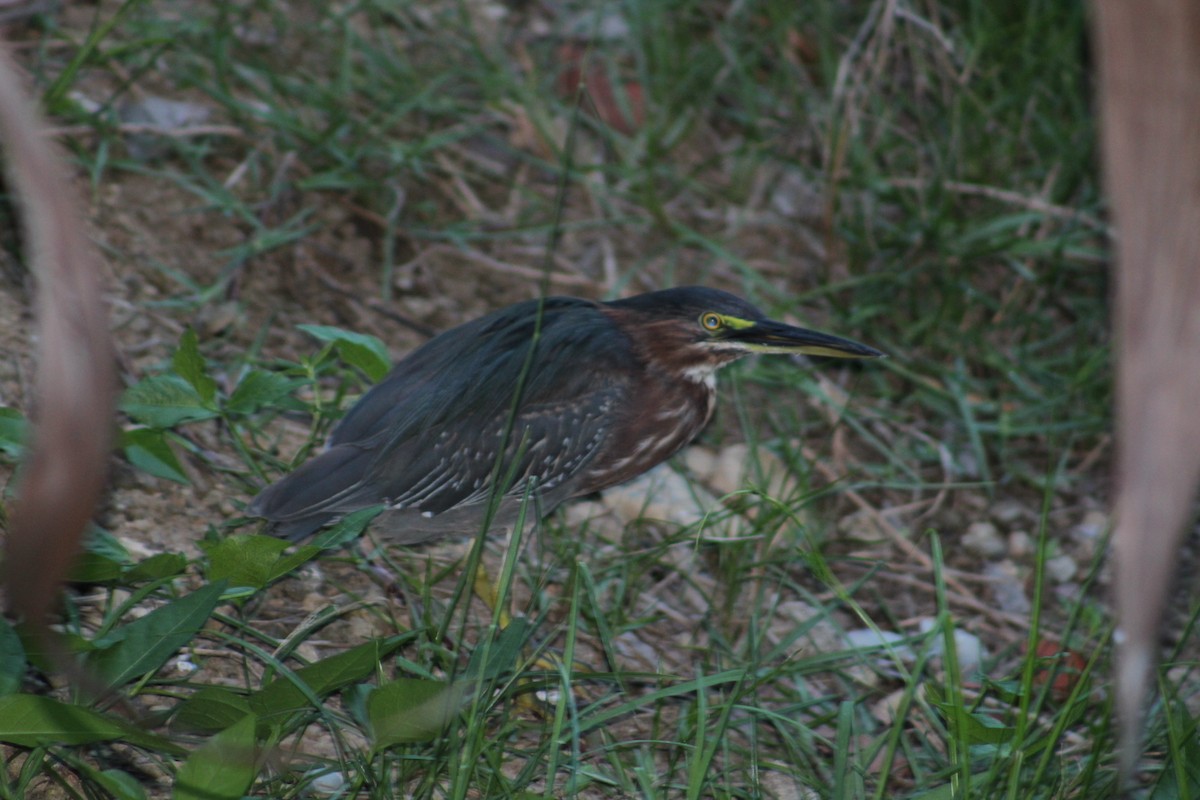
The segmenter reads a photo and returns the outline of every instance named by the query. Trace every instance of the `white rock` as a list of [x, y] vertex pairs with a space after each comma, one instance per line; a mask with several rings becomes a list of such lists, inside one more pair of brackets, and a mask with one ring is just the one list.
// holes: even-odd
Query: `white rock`
[[652, 519], [684, 526], [700, 521], [707, 514], [718, 509], [719, 505], [711, 495], [688, 482], [686, 478], [664, 464], [626, 483], [607, 490], [602, 495], [602, 503], [624, 523], [640, 519]]
[[1104, 535], [1108, 531], [1110, 524], [1109, 516], [1103, 512], [1093, 509], [1085, 514], [1082, 521], [1071, 529], [1070, 536], [1079, 546], [1078, 550], [1075, 554], [1081, 561], [1090, 562], [1095, 559], [1097, 548], [1102, 544]]
[[1075, 560], [1067, 554], [1061, 554], [1047, 559], [1045, 563], [1045, 573], [1053, 583], [1062, 584], [1072, 580], [1078, 572], [1078, 567]]
[[[986, 650], [981, 640], [976, 636], [962, 629], [955, 628], [954, 633], [955, 649], [960, 673], [968, 676], [979, 673], [983, 660], [986, 656]], [[941, 655], [944, 650], [944, 638], [940, 634], [930, 641], [930, 654], [936, 656]], [[919, 621], [919, 630], [924, 633], [929, 633], [936, 624], [934, 618], [925, 618]]]
[[315, 793], [322, 796], [328, 796], [340, 793], [348, 783], [347, 778], [343, 773], [335, 771], [327, 771], [315, 776], [309, 783], [310, 789]]
[[877, 631], [869, 628], [861, 628], [847, 631], [845, 635], [846, 640], [850, 647], [857, 649], [880, 649], [879, 655], [888, 656], [887, 645], [892, 645], [892, 650], [896, 656], [906, 663], [915, 663], [916, 656], [907, 644], [900, 644], [907, 637], [894, 631], [881, 630]]
[[993, 523], [985, 521], [978, 521], [970, 524], [961, 540], [962, 546], [970, 553], [981, 558], [990, 559], [998, 557], [1006, 553], [1007, 546], [997, 527]]
[[[773, 771], [770, 764], [759, 770], [759, 780], [762, 791], [762, 797], [766, 800], [819, 800], [820, 794], [813, 789], [800, 782], [791, 770], [785, 771]], [[786, 765], [779, 766], [786, 769]]]
[[1094, 541], [1102, 537], [1109, 527], [1109, 516], [1103, 512], [1098, 510], [1087, 511], [1080, 523], [1071, 529], [1071, 537], [1077, 541]]
[[[907, 689], [897, 689], [870, 707], [872, 716], [884, 725], [891, 725], [897, 720], [897, 713], [905, 699]], [[924, 685], [920, 685], [917, 690], [922, 689]]]
[[1010, 557], [1017, 559], [1023, 559], [1031, 556], [1036, 550], [1036, 543], [1030, 534], [1027, 531], [1021, 530], [1010, 532], [1008, 539], [1008, 553]]
[[753, 448], [743, 442], [722, 448], [718, 453], [704, 447], [692, 447], [684, 452], [683, 461], [688, 471], [719, 495], [727, 495], [753, 488], [764, 491], [771, 497], [785, 498], [795, 493], [795, 484], [786, 464], [773, 453], [765, 448]]
[[1025, 517], [1030, 516], [1028, 508], [1022, 504], [1016, 501], [1009, 500], [1007, 501], [1000, 501], [991, 507], [990, 512], [992, 518], [1004, 525], [1010, 525]]
[[1026, 593], [1025, 585], [1018, 567], [1012, 560], [1006, 559], [984, 565], [982, 574], [990, 580], [989, 593], [992, 600], [1002, 611], [1014, 614], [1027, 614], [1032, 608], [1031, 603]]

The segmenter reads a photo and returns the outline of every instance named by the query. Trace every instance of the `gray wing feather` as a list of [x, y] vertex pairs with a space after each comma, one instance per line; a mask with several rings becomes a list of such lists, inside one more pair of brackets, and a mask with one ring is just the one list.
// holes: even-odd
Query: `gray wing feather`
[[[535, 306], [512, 309], [477, 320], [433, 340], [404, 360], [350, 410], [330, 438], [327, 450], [260, 494], [248, 511], [273, 521], [279, 534], [298, 539], [346, 513], [383, 503], [399, 511], [411, 510], [427, 516], [485, 503], [495, 489], [493, 475], [512, 476], [504, 494], [520, 498], [531, 485], [560, 499], [570, 496], [571, 483], [604, 446], [613, 424], [613, 412], [627, 401], [628, 386], [618, 380], [596, 381], [597, 372], [620, 376], [629, 358], [629, 342], [614, 332], [593, 303], [565, 298], [546, 300], [540, 340], [534, 336]], [[512, 400], [520, 387], [522, 395], [521, 411], [506, 438]], [[537, 357], [521, 384], [530, 345], [539, 340]], [[504, 454], [497, 472], [497, 455], [503, 445]]]
[[[409, 444], [421, 449], [429, 448], [423, 461], [432, 462], [432, 469], [414, 482], [410, 471], [402, 468], [391, 484], [378, 487], [390, 505], [436, 515], [453, 508], [485, 503], [497, 488], [497, 478], [506, 497], [520, 497], [532, 488], [543, 494], [569, 485], [601, 450], [608, 437], [611, 408], [621, 400], [622, 388], [610, 387], [569, 403], [527, 407], [517, 418], [505, 441], [506, 418], [491, 419], [484, 435], [466, 443], [452, 430], [439, 431], [431, 444], [419, 441]], [[380, 469], [386, 476], [390, 465], [403, 465], [405, 460], [390, 454]], [[503, 458], [496, 462], [501, 442], [506, 444]]]

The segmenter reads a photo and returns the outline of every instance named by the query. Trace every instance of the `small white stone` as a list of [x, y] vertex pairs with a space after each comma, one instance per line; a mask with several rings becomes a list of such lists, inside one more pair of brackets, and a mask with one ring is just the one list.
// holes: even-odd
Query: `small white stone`
[[334, 795], [342, 792], [347, 783], [347, 777], [342, 773], [334, 771], [330, 771], [318, 775], [312, 779], [309, 785], [310, 789], [315, 793], [324, 796]]
[[1007, 526], [1017, 522], [1024, 517], [1030, 516], [1030, 512], [1028, 508], [1020, 502], [1009, 500], [998, 502], [990, 508], [990, 514], [993, 519]]
[[[955, 627], [954, 634], [955, 649], [960, 673], [969, 676], [979, 673], [983, 660], [986, 656], [986, 650], [981, 640], [976, 635]], [[944, 638], [938, 634], [930, 643], [930, 655], [941, 655], [944, 650]], [[936, 624], [934, 618], [923, 618], [918, 626], [922, 633], [927, 633], [933, 629]]]
[[544, 689], [535, 691], [535, 695], [540, 702], [547, 705], [554, 705], [558, 703], [562, 695], [560, 691], [556, 689]]
[[1009, 534], [1008, 541], [1008, 552], [1009, 556], [1015, 559], [1022, 559], [1030, 556], [1036, 551], [1036, 544], [1030, 534], [1022, 529]]
[[174, 669], [179, 673], [183, 675], [191, 674], [199, 669], [199, 666], [190, 660], [189, 654], [184, 653], [174, 659], [173, 662]]
[[846, 630], [845, 637], [849, 647], [857, 649], [879, 649], [879, 653], [872, 654], [888, 657], [889, 653], [886, 645], [892, 645], [892, 650], [898, 658], [907, 663], [914, 663], [915, 655], [907, 644], [897, 644], [907, 637], [893, 631], [883, 630], [878, 631], [866, 628]]
[[[870, 707], [871, 713], [874, 718], [886, 725], [892, 725], [897, 719], [900, 708], [906, 701], [906, 690], [898, 689], [883, 698]], [[918, 686], [918, 693], [924, 694], [924, 683]]]
[[1070, 555], [1062, 554], [1045, 560], [1045, 572], [1052, 582], [1062, 584], [1072, 580], [1078, 572], [1078, 567], [1074, 559]]
[[1003, 555], [1007, 550], [1007, 546], [998, 529], [992, 522], [978, 521], [970, 524], [961, 540], [962, 546], [970, 553], [982, 558], [992, 559]]
[[1004, 559], [999, 561], [985, 564], [982, 571], [984, 576], [990, 580], [989, 594], [993, 602], [1003, 611], [1014, 614], [1027, 614], [1032, 609], [1019, 568], [1012, 560]]
[[[603, 495], [603, 502], [617, 517], [625, 522], [631, 522], [638, 519], [652, 519], [685, 526], [704, 520], [716, 521], [710, 515], [723, 510], [718, 500], [699, 487], [693, 485], [683, 476], [675, 472], [666, 464], [662, 464], [627, 483], [606, 490]], [[706, 528], [706, 535], [713, 532]]]
[[1072, 528], [1069, 533], [1073, 541], [1079, 545], [1078, 549], [1073, 552], [1078, 559], [1085, 562], [1090, 562], [1095, 559], [1097, 549], [1103, 541], [1103, 536], [1109, 530], [1110, 520], [1108, 515], [1098, 510], [1093, 510], [1086, 513], [1080, 523]]
[[1080, 523], [1071, 530], [1071, 536], [1078, 541], [1088, 540], [1093, 541], [1098, 539], [1105, 533], [1109, 526], [1109, 516], [1103, 512], [1098, 510], [1087, 511]]

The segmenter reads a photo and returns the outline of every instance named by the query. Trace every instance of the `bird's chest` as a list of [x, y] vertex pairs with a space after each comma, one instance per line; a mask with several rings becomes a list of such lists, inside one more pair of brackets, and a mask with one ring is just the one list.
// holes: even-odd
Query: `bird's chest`
[[596, 491], [630, 480], [672, 456], [699, 434], [712, 416], [715, 405], [715, 381], [712, 370], [682, 379], [656, 379], [643, 382], [632, 392], [604, 449], [592, 463], [582, 483], [586, 488], [583, 493]]

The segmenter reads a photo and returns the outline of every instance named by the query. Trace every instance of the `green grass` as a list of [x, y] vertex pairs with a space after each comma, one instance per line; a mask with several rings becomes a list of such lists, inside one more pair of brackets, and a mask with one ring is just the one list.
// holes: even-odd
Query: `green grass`
[[[1077, 510], [1105, 501], [1110, 420], [1104, 265], [1107, 258], [1085, 58], [1083, 4], [1058, 2], [921, 4], [622, 2], [553, 17], [540, 5], [249, 2], [167, 6], [130, 0], [46, 21], [23, 54], [57, 123], [91, 129], [68, 143], [100, 209], [116, 186], [136, 210], [138, 191], [161, 191], [165, 247], [105, 239], [124, 296], [151, 319], [158, 340], [130, 361], [120, 483], [161, 487], [180, 482], [228, 494], [199, 551], [135, 556], [110, 536], [95, 541], [63, 623], [86, 666], [138, 710], [138, 725], [82, 692], [46, 692], [14, 631], [1, 626], [0, 721], [10, 763], [0, 798], [51, 790], [69, 796], [298, 797], [323, 770], [342, 777], [343, 794], [377, 797], [1086, 797], [1115, 795], [1114, 731], [1108, 689], [1110, 627], [1096, 564], [1083, 560], [1076, 594], [1059, 593], [1044, 574]], [[882, 347], [891, 359], [859, 367], [762, 359], [726, 371], [720, 414], [701, 442], [714, 449], [745, 440], [762, 456], [721, 512], [691, 525], [585, 523], [559, 512], [527, 536], [500, 585], [523, 616], [504, 631], [471, 594], [472, 562], [500, 565], [506, 542], [419, 549], [281, 549], [238, 515], [255, 491], [317, 449], [343, 407], [418, 337], [394, 315], [435, 329], [529, 291], [545, 273], [552, 292], [611, 295], [694, 281], [738, 290], [768, 311]], [[1038, 551], [1018, 563], [1035, 599], [1031, 615], [992, 615], [958, 537], [1001, 501], [1023, 507]], [[1167, 797], [1196, 794], [1193, 653], [1182, 643], [1161, 684], [1171, 703], [1153, 709], [1145, 783]], [[631, 136], [613, 131], [559, 87], [559, 51], [567, 26], [614, 86], [637, 86], [646, 98], [644, 119]], [[217, 133], [157, 138], [149, 151], [132, 148], [117, 110], [147, 94], [205, 106]], [[978, 632], [989, 649], [982, 680], [958, 668], [954, 630]], [[906, 650], [853, 648], [839, 636], [852, 627], [904, 633]], [[1068, 651], [1084, 654], [1084, 676], [1050, 692]], [[399, 602], [366, 577], [388, 566]], [[788, 487], [767, 489], [770, 464], [787, 466]], [[1033, 655], [1043, 640], [1065, 643], [1050, 659]], [[721, 525], [739, 515], [743, 535], [726, 538]], [[111, 534], [136, 538], [114, 514]]]

